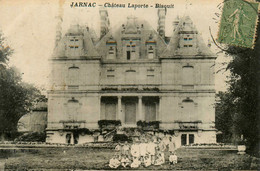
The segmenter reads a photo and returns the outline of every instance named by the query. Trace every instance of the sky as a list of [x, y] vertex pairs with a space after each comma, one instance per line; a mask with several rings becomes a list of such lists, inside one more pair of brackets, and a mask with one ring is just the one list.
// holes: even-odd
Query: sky
[[[62, 28], [63, 36], [71, 24], [77, 23], [82, 25], [86, 25], [95, 30], [99, 37], [99, 7], [91, 8], [84, 7], [78, 8], [70, 8], [72, 0], [22, 0], [18, 1], [14, 0], [0, 0], [0, 28], [6, 39], [6, 43], [15, 50], [10, 59], [10, 66], [16, 66], [23, 75], [23, 80], [27, 82], [32, 83], [39, 87], [46, 87], [48, 84], [48, 79], [50, 71], [50, 67], [48, 59], [51, 57], [55, 44], [56, 28], [57, 23], [55, 17], [61, 14], [63, 19]], [[208, 0], [151, 0], [111, 0], [107, 1], [101, 0], [89, 0], [87, 1], [72, 1], [75, 2], [95, 2], [100, 5], [104, 4], [105, 2], [125, 4], [130, 3], [135, 4], [145, 4], [154, 5], [155, 3], [168, 4], [174, 4], [174, 9], [167, 9], [166, 20], [166, 36], [172, 35], [172, 23], [177, 16], [189, 15], [198, 30], [201, 34], [206, 44], [211, 36], [216, 40], [220, 17], [216, 16], [221, 13], [222, 0], [216, 0], [212, 1]], [[157, 8], [136, 9], [120, 8], [107, 8], [111, 25], [111, 29], [118, 27], [125, 23], [127, 16], [132, 15], [145, 20], [156, 30], [157, 26]], [[222, 53], [218, 53], [216, 62], [216, 78], [215, 82], [217, 91], [224, 91], [227, 87], [225, 83], [226, 77], [229, 73], [227, 72], [217, 72], [220, 69], [224, 67], [221, 63], [226, 62], [230, 59]], [[221, 51], [212, 42], [212, 51], [215, 52]], [[211, 28], [211, 34], [210, 33], [209, 28]]]

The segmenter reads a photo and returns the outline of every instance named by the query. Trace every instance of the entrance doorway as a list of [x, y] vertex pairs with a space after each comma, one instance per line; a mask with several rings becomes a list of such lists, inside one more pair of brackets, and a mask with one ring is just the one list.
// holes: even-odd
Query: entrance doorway
[[147, 102], [145, 105], [145, 121], [156, 121], [156, 103], [154, 102]]
[[135, 124], [136, 122], [136, 103], [132, 102], [126, 102], [125, 105], [125, 123], [128, 124]]
[[116, 104], [114, 103], [106, 103], [105, 106], [105, 119], [108, 120], [116, 120]]

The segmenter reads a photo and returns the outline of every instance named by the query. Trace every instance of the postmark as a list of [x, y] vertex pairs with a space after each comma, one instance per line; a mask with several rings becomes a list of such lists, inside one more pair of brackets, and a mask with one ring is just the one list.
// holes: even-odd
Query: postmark
[[217, 41], [220, 43], [237, 46], [249, 48], [253, 48], [256, 34], [256, 30], [258, 18], [258, 13], [259, 3], [250, 1], [240, 0], [228, 0], [224, 2], [224, 4], [219, 29]]

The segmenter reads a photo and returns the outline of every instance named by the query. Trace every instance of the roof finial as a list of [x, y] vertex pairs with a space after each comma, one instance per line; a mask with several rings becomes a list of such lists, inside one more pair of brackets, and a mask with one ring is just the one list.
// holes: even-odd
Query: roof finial
[[188, 15], [189, 11], [188, 9], [190, 5], [191, 5], [193, 4], [188, 1], [190, 0], [186, 0], [185, 7], [185, 12], [184, 16], [187, 15]]

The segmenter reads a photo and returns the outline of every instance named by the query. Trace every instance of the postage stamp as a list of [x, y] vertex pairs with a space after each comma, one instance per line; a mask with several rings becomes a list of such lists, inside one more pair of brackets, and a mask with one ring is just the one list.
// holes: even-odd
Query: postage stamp
[[220, 43], [237, 46], [249, 48], [253, 48], [256, 34], [256, 30], [258, 18], [258, 13], [259, 3], [250, 1], [240, 0], [226, 0], [224, 3], [219, 30], [217, 41]]

